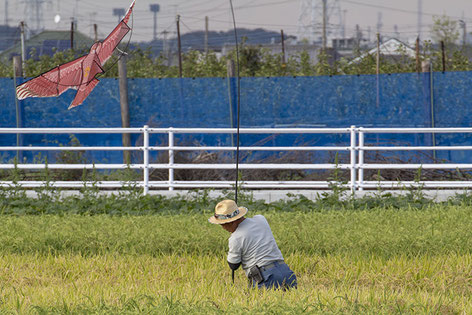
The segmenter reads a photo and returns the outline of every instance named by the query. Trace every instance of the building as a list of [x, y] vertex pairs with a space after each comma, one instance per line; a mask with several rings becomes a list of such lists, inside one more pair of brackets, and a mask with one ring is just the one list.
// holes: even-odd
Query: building
[[[28, 40], [25, 41], [25, 53], [28, 58], [39, 58], [40, 56], [47, 55], [51, 56], [58, 52], [68, 50], [73, 45], [74, 49], [82, 50], [81, 49], [87, 50], [94, 43], [93, 39], [79, 32], [74, 32], [72, 45], [71, 42], [71, 31], [56, 31], [46, 30], [33, 36]], [[21, 55], [21, 42], [18, 36], [18, 41], [11, 47], [3, 51], [0, 55], [0, 59], [4, 61], [9, 60], [16, 55]]]

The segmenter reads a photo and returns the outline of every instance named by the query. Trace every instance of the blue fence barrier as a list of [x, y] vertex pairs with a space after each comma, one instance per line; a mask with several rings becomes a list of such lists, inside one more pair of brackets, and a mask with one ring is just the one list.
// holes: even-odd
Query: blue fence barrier
[[[367, 127], [468, 127], [472, 125], [472, 72], [421, 73], [304, 77], [241, 78], [241, 127], [348, 127], [352, 125]], [[146, 124], [152, 127], [234, 127], [236, 123], [236, 80], [225, 78], [155, 78], [151, 79], [129, 79], [130, 126], [140, 127]], [[71, 110], [66, 110], [76, 92], [71, 90], [56, 98], [30, 98], [19, 102], [22, 127], [121, 127], [118, 80], [104, 78], [82, 105]], [[347, 145], [349, 140], [344, 136], [314, 135], [297, 136], [241, 135], [241, 145], [284, 145], [296, 143], [302, 145]], [[407, 145], [439, 145], [443, 144], [470, 145], [472, 141], [470, 136], [449, 134], [445, 135], [383, 135], [367, 135], [366, 144], [380, 145], [386, 142], [401, 143]], [[13, 79], [0, 77], [0, 127], [16, 127], [16, 112]], [[235, 139], [221, 135], [196, 135], [177, 138], [177, 143], [196, 142], [206, 145], [229, 144]], [[71, 139], [66, 135], [23, 135], [22, 142], [26, 145], [50, 145], [54, 143], [68, 143]], [[121, 145], [121, 135], [76, 135], [81, 145]], [[435, 157], [456, 162], [472, 162], [467, 151], [438, 151]], [[88, 152], [88, 159], [96, 162], [104, 160], [122, 162], [121, 152]], [[0, 135], [0, 145], [16, 145], [16, 135]], [[159, 145], [167, 144], [167, 137], [155, 135], [151, 139], [151, 144]], [[1, 152], [3, 159], [10, 159], [14, 153]], [[58, 156], [51, 153], [45, 153], [51, 162]], [[132, 138], [132, 143], [138, 143], [143, 140], [138, 136]], [[25, 158], [33, 159], [32, 155]]]

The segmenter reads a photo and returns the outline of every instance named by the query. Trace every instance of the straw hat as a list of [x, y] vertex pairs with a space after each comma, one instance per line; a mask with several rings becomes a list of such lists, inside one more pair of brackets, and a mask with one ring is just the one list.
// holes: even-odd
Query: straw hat
[[247, 208], [243, 207], [238, 207], [234, 200], [223, 200], [217, 204], [215, 208], [215, 212], [214, 216], [210, 217], [208, 221], [213, 224], [223, 224], [235, 221], [244, 216], [248, 212]]

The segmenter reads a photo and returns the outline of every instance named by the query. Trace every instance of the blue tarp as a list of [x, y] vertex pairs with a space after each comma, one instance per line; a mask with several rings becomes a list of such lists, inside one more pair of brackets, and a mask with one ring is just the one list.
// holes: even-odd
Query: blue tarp
[[[367, 127], [472, 127], [472, 72], [433, 73], [432, 79], [429, 73], [412, 73], [396, 74], [301, 77], [241, 78], [241, 127], [348, 127], [352, 125]], [[236, 107], [237, 97], [236, 80], [224, 78], [128, 79], [131, 127], [141, 127], [146, 124], [152, 127], [234, 127], [236, 122]], [[104, 78], [82, 105], [71, 110], [66, 110], [76, 92], [71, 90], [56, 98], [30, 98], [20, 102], [22, 127], [121, 127], [118, 80]], [[292, 135], [271, 137], [267, 135], [241, 135], [241, 144], [247, 146], [256, 144], [273, 145], [346, 145], [350, 142], [348, 136], [321, 135]], [[381, 135], [367, 135], [366, 144], [394, 143], [408, 145], [442, 145], [447, 144], [472, 145], [472, 138], [464, 135]], [[13, 79], [0, 78], [0, 127], [16, 127], [16, 121]], [[231, 137], [223, 135], [178, 136], [177, 143], [198, 143], [204, 145], [231, 144]], [[79, 142], [86, 146], [110, 145], [121, 146], [121, 135], [77, 135]], [[22, 139], [24, 145], [50, 145], [54, 143], [67, 144], [70, 140], [68, 135], [24, 135]], [[87, 157], [94, 161], [122, 162], [122, 152], [96, 152]], [[438, 152], [437, 157], [458, 162], [472, 162], [467, 151]], [[0, 135], [0, 145], [16, 145], [16, 135]], [[151, 145], [167, 145], [167, 137], [154, 135], [151, 139]], [[143, 142], [141, 137], [133, 136], [132, 143]], [[1, 152], [3, 158], [10, 158], [13, 153]], [[31, 160], [31, 155], [25, 154]]]

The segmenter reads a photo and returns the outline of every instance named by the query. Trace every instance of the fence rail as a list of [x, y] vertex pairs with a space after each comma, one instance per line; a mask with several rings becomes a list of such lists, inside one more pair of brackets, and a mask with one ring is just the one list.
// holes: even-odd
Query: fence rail
[[[183, 164], [175, 163], [175, 151], [236, 151], [236, 146], [175, 146], [175, 134], [236, 134], [236, 128], [151, 128], [145, 126], [141, 128], [0, 128], [0, 134], [142, 134], [143, 145], [134, 147], [104, 146], [0, 146], [0, 151], [133, 151], [142, 152], [143, 163], [137, 164], [23, 164], [1, 163], [0, 169], [20, 169], [35, 170], [48, 168], [68, 170], [87, 169], [137, 169], [143, 171], [143, 179], [132, 183], [137, 187], [141, 187], [145, 195], [153, 188], [174, 190], [176, 188], [231, 188], [235, 181], [185, 181], [175, 180], [174, 170], [184, 169], [203, 170], [201, 169], [227, 170], [236, 169], [236, 164]], [[369, 146], [364, 143], [366, 134], [429, 133], [433, 134], [448, 133], [472, 133], [472, 128], [367, 128], [352, 126], [348, 128], [240, 128], [241, 134], [347, 134], [350, 138], [350, 144], [345, 146], [241, 146], [240, 151], [345, 151], [350, 153], [349, 163], [336, 164], [332, 163], [309, 164], [291, 163], [278, 164], [270, 163], [263, 164], [245, 163], [239, 165], [240, 170], [271, 169], [298, 170], [331, 170], [338, 169], [350, 171], [350, 180], [346, 183], [337, 184], [347, 187], [354, 193], [358, 190], [378, 188], [399, 188], [420, 186], [426, 188], [472, 188], [472, 181], [389, 181], [385, 180], [373, 181], [364, 181], [364, 171], [375, 169], [472, 169], [472, 164], [458, 163], [394, 164], [365, 163], [365, 151], [409, 151], [472, 150], [472, 146]], [[15, 182], [9, 181], [0, 181], [1, 188], [16, 185], [26, 188], [35, 188], [47, 185], [51, 187], [74, 188], [89, 186], [114, 189], [130, 185], [127, 181], [102, 181], [94, 182], [72, 181], [56, 181], [48, 182], [31, 180]], [[333, 183], [329, 181], [258, 181], [241, 181], [242, 188], [327, 189]], [[149, 140], [150, 134], [168, 134], [168, 146], [150, 146]], [[153, 151], [168, 151], [168, 163], [150, 163], [149, 153]], [[150, 181], [149, 172], [154, 169], [168, 169], [168, 181]]]

